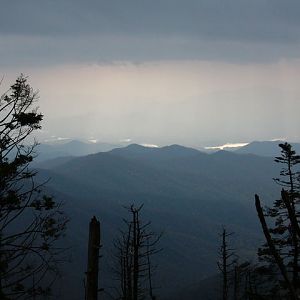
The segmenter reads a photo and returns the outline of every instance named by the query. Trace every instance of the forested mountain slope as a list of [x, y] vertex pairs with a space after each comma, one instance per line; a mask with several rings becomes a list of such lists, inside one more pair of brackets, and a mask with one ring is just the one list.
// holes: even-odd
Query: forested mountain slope
[[158, 294], [167, 296], [172, 293], [217, 272], [216, 262], [219, 233], [223, 224], [236, 233], [237, 239], [235, 246], [244, 255], [254, 256], [256, 247], [262, 238], [254, 208], [254, 193], [259, 193], [266, 201], [274, 198], [279, 188], [271, 179], [278, 174], [278, 168], [272, 159], [253, 155], [243, 155], [222, 151], [209, 155], [196, 150], [176, 145], [162, 148], [148, 148], [137, 145], [131, 145], [127, 147], [81, 157], [58, 160], [48, 164], [44, 163], [39, 171], [39, 181], [51, 178], [47, 185], [49, 190], [58, 198], [65, 202], [65, 209], [71, 218], [68, 234], [68, 241], [72, 246], [73, 263], [66, 265], [65, 275], [71, 273], [71, 277], [65, 276], [68, 283], [63, 286], [73, 286], [67, 293], [75, 299], [80, 299], [83, 292], [82, 279], [85, 273], [88, 221], [95, 214], [102, 222], [103, 246], [101, 264], [101, 284], [107, 288], [117, 283], [112, 280], [112, 242], [122, 224], [122, 218], [127, 215], [123, 207], [132, 203], [144, 203], [143, 216], [144, 221], [152, 220], [154, 230], [164, 232], [161, 245], [164, 250], [157, 256], [158, 269], [157, 282], [160, 287]]

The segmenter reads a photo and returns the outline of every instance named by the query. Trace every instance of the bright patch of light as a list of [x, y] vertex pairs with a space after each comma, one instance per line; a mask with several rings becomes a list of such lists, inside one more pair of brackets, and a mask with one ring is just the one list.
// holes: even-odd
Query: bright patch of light
[[96, 139], [89, 139], [88, 141], [91, 143], [97, 143], [98, 140]]
[[147, 144], [141, 144], [141, 146], [146, 147], [153, 148], [157, 148], [160, 146], [153, 144], [149, 144], [145, 143]]
[[59, 141], [70, 140], [70, 138], [62, 137], [57, 137], [58, 142]]
[[250, 143], [226, 143], [226, 144], [218, 146], [215, 146], [205, 147], [206, 150], [223, 150], [227, 148], [237, 148], [245, 146], [249, 144]]

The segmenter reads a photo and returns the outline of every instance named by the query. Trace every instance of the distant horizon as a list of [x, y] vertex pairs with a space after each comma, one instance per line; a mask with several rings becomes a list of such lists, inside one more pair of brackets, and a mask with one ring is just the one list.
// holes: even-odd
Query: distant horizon
[[114, 140], [108, 141], [97, 139], [90, 139], [74, 137], [66, 138], [68, 137], [53, 137], [49, 139], [39, 140], [39, 143], [44, 144], [61, 144], [76, 141], [91, 144], [108, 144], [116, 146], [123, 146], [125, 147], [129, 145], [136, 144], [144, 147], [155, 148], [160, 148], [173, 145], [179, 145], [183, 146], [197, 149], [210, 150], [221, 150], [232, 149], [236, 148], [237, 149], [248, 145], [255, 142], [277, 142], [300, 143], [300, 141], [289, 141], [285, 139], [281, 139], [261, 140], [255, 140], [246, 142], [234, 143], [230, 143], [230, 142], [222, 144], [208, 145], [203, 144], [201, 145], [192, 145], [181, 143], [172, 143], [158, 144], [148, 143], [136, 141], [129, 139]]
[[[299, 19], [300, 3], [294, 1], [274, 2], [256, 0], [249, 2], [234, 0], [224, 3], [214, 0], [140, 1], [92, 1], [88, 3], [76, 0], [46, 1], [27, 0], [19, 2], [13, 1], [4, 1], [0, 14], [0, 79], [3, 75], [0, 92], [4, 92], [20, 74], [24, 73], [33, 89], [40, 92], [37, 104], [44, 115], [43, 127], [46, 136], [74, 137], [78, 136], [93, 140], [116, 141], [123, 139], [131, 139], [136, 142], [157, 145], [177, 143], [186, 145], [214, 147], [226, 144], [244, 143], [255, 140], [269, 140], [280, 137], [293, 141], [300, 141], [300, 119], [298, 115], [300, 108], [300, 23]], [[15, 12], [13, 20], [7, 12]]]

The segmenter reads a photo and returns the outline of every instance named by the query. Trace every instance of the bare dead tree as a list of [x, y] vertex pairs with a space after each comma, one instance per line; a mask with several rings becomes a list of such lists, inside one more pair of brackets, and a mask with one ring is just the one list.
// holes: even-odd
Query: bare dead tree
[[99, 250], [101, 246], [100, 241], [100, 223], [95, 216], [91, 220], [89, 226], [89, 230], [88, 253], [88, 260], [86, 276], [87, 280], [86, 281], [86, 300], [97, 300], [99, 291], [98, 287], [99, 259]]
[[217, 263], [218, 267], [221, 272], [222, 278], [222, 299], [224, 300], [228, 300], [229, 298], [229, 277], [233, 270], [232, 269], [233, 267], [236, 263], [236, 256], [233, 249], [228, 245], [228, 237], [232, 235], [234, 233], [228, 233], [226, 229], [227, 228], [223, 228], [221, 235], [220, 233], [221, 239], [221, 245], [219, 249], [219, 260]]
[[126, 300], [135, 300], [146, 299], [148, 296], [151, 299], [157, 299], [154, 295], [153, 279], [153, 275], [155, 268], [151, 261], [151, 257], [162, 249], [156, 249], [161, 236], [156, 234], [150, 230], [151, 222], [144, 223], [139, 216], [143, 205], [136, 207], [132, 204], [128, 209], [131, 216], [131, 220], [123, 220], [126, 226], [126, 230], [122, 230], [120, 236], [114, 244], [116, 251], [115, 255], [117, 263], [115, 270], [116, 278], [119, 282], [119, 299]]

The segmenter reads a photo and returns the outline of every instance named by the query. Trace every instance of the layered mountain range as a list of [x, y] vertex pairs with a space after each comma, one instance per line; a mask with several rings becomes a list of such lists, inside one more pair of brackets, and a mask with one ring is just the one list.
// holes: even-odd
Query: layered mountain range
[[279, 175], [280, 167], [269, 157], [222, 151], [210, 154], [194, 149], [176, 145], [159, 148], [151, 148], [133, 144], [125, 147], [78, 157], [66, 156], [40, 162], [34, 166], [38, 171], [38, 180], [42, 182], [50, 178], [47, 184], [47, 192], [53, 195], [58, 201], [64, 201], [64, 209], [70, 218], [65, 244], [70, 248], [69, 254], [72, 261], [65, 264], [60, 282], [61, 286], [58, 290], [65, 299], [82, 299], [84, 290], [82, 282], [86, 268], [88, 223], [93, 214], [101, 220], [102, 242], [100, 269], [100, 281], [107, 294], [113, 293], [117, 282], [112, 270], [115, 263], [112, 253], [114, 252], [113, 242], [118, 236], [118, 230], [124, 225], [122, 220], [128, 216], [124, 206], [143, 203], [142, 219], [146, 222], [151, 220], [153, 231], [164, 233], [159, 246], [164, 249], [155, 257], [155, 262], [158, 266], [155, 283], [160, 298], [170, 299], [171, 295], [190, 286], [197, 287], [203, 286], [202, 281], [218, 272], [216, 262], [218, 258], [217, 249], [220, 243], [219, 234], [224, 226], [235, 233], [232, 243], [239, 255], [246, 258], [255, 260], [256, 248], [262, 243], [263, 237], [260, 230], [254, 207], [254, 194], [258, 193], [266, 204], [278, 197], [279, 187], [271, 179]]

